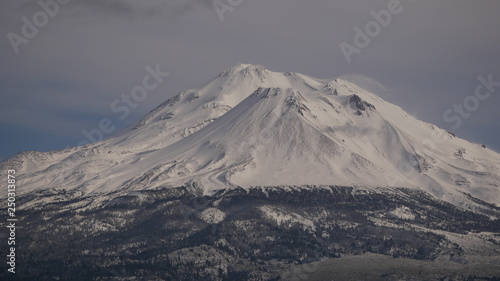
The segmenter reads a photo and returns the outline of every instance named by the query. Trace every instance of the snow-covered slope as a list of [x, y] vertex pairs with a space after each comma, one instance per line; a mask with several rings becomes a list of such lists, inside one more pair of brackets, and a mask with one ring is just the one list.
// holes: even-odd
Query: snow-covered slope
[[140, 121], [107, 142], [107, 146], [116, 146], [131, 149], [139, 148], [144, 150], [161, 148], [184, 138], [202, 128], [227, 112], [239, 103], [259, 87], [271, 87], [294, 88], [301, 90], [311, 89], [315, 86], [320, 86], [321, 82], [315, 80], [303, 75], [290, 73], [275, 73], [257, 65], [239, 64], [223, 72], [210, 82], [201, 88], [184, 91], [160, 105], [147, 115]]
[[202, 88], [186, 91], [166, 101], [147, 115], [139, 122], [105, 141], [83, 147], [46, 153], [32, 152], [22, 153], [0, 163], [2, 169], [17, 168], [19, 176], [19, 194], [45, 189], [69, 192], [75, 196], [142, 189], [195, 185], [208, 194], [219, 189], [238, 186], [246, 188], [254, 186], [302, 185], [340, 185], [379, 190], [386, 187], [407, 187], [425, 190], [436, 197], [460, 206], [469, 207], [477, 203], [466, 194], [500, 206], [500, 155], [493, 151], [461, 139], [433, 125], [417, 120], [399, 108], [345, 80], [337, 79], [332, 81], [317, 79], [300, 74], [271, 72], [261, 66], [241, 64], [225, 71]]

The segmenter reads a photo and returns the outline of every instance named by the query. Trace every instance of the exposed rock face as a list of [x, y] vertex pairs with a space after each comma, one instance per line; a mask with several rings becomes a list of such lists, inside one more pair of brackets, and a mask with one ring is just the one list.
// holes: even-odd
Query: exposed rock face
[[362, 111], [372, 110], [376, 110], [375, 106], [367, 102], [362, 100], [358, 95], [355, 94], [348, 98], [348, 103], [353, 110], [357, 110], [357, 115], [362, 115]]

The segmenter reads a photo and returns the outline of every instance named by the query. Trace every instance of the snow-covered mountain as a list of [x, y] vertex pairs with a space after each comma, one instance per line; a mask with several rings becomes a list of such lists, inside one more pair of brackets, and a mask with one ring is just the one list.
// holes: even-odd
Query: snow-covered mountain
[[31, 192], [66, 193], [76, 197], [87, 195], [192, 185], [209, 195], [217, 190], [235, 187], [276, 186], [329, 185], [352, 186], [358, 189], [382, 190], [394, 187], [414, 188], [428, 192], [437, 198], [468, 209], [475, 209], [478, 199], [500, 206], [500, 155], [491, 150], [459, 138], [434, 125], [415, 119], [400, 108], [345, 80], [323, 80], [296, 73], [270, 71], [259, 65], [239, 64], [223, 72], [202, 88], [185, 91], [161, 104], [138, 122], [109, 139], [82, 147], [50, 152], [24, 152], [0, 163], [2, 170], [15, 168], [18, 175], [18, 195], [25, 195]]

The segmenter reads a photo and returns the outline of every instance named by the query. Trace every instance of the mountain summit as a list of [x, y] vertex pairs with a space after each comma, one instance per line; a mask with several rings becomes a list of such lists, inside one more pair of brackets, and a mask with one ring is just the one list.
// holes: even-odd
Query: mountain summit
[[325, 80], [288, 72], [273, 72], [259, 65], [239, 64], [223, 72], [201, 88], [184, 91], [162, 103], [138, 122], [109, 139], [82, 147], [50, 152], [24, 152], [0, 163], [2, 170], [15, 168], [18, 172], [18, 193], [42, 192], [49, 194], [68, 193], [75, 197], [116, 192], [132, 192], [136, 190], [167, 188], [189, 185], [195, 186], [206, 195], [221, 189], [241, 187], [247, 189], [258, 186], [314, 186], [335, 185], [375, 191], [399, 187], [413, 188], [425, 191], [437, 198], [468, 209], [479, 208], [478, 199], [500, 206], [500, 154], [459, 138], [431, 124], [417, 120], [398, 107], [343, 79]]

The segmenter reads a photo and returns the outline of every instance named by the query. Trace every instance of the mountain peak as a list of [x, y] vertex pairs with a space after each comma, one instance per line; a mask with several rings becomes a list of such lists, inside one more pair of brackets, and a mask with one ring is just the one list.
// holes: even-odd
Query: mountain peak
[[257, 77], [265, 78], [269, 71], [264, 67], [260, 65], [254, 64], [247, 64], [239, 63], [241, 64], [237, 64], [230, 68], [222, 72], [219, 76], [223, 77], [227, 77], [235, 75], [239, 75], [245, 77], [249, 76], [253, 74], [259, 76]]
[[236, 64], [232, 67], [229, 69], [236, 69], [253, 68], [258, 68], [265, 69], [265, 67], [261, 65], [257, 64], [240, 63]]

